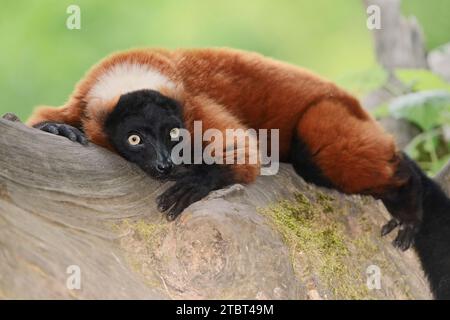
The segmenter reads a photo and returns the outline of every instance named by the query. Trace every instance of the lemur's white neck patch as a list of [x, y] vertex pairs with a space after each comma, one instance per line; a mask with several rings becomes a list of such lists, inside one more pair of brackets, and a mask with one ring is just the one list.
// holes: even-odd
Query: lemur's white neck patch
[[165, 76], [159, 72], [151, 68], [150, 66], [136, 63], [126, 62], [112, 66], [106, 73], [99, 77], [97, 81], [88, 94], [89, 98], [98, 101], [107, 101], [117, 96], [133, 91], [145, 89], [150, 89], [157, 90], [163, 87], [170, 88], [174, 88], [176, 85]]

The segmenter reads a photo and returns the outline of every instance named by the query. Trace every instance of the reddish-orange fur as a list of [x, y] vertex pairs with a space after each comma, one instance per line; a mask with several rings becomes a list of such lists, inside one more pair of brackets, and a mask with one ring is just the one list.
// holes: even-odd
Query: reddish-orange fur
[[[335, 85], [303, 69], [249, 52], [227, 49], [199, 49], [170, 51], [158, 49], [143, 49], [120, 53], [110, 56], [92, 68], [78, 85], [66, 104], [58, 109], [46, 107], [35, 112], [27, 124], [32, 125], [45, 121], [56, 121], [82, 127], [90, 140], [99, 145], [111, 148], [103, 132], [102, 124], [105, 116], [115, 105], [116, 99], [102, 103], [100, 110], [91, 106], [96, 103], [89, 100], [88, 94], [98, 77], [115, 64], [127, 61], [150, 65], [178, 85], [176, 89], [162, 88], [160, 92], [180, 101], [184, 108], [186, 126], [191, 130], [192, 120], [203, 120], [203, 130], [210, 128], [222, 129], [231, 128], [280, 129], [280, 160], [287, 160], [293, 135], [299, 134], [311, 150], [319, 167], [332, 182], [343, 191], [351, 193], [377, 193], [397, 183], [393, 177], [397, 164], [397, 152], [392, 137], [384, 132], [374, 119], [364, 111], [356, 99]], [[255, 179], [259, 171], [258, 165], [233, 165], [237, 181], [247, 183]]]
[[349, 193], [380, 193], [389, 185], [394, 186], [395, 181], [391, 181], [398, 162], [396, 148], [392, 137], [384, 132], [380, 125], [365, 113], [361, 113], [358, 105], [349, 106], [339, 100], [331, 99], [325, 99], [309, 108], [299, 122], [297, 128], [297, 132], [308, 145], [315, 161], [322, 170], [324, 174], [334, 185], [339, 186], [342, 191]]

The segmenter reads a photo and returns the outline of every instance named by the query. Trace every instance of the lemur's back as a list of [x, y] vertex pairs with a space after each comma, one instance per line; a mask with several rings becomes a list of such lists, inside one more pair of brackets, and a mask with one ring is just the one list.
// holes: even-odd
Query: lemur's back
[[326, 92], [331, 97], [349, 97], [345, 92], [333, 84], [306, 70], [253, 53], [249, 52], [230, 49], [193, 49], [191, 50], [181, 50], [174, 52], [177, 70], [180, 74], [183, 81], [185, 90], [192, 94], [206, 95], [223, 105], [243, 120], [251, 127], [285, 127], [285, 125], [271, 126], [276, 122], [289, 120], [295, 123], [305, 107], [324, 97]]
[[258, 129], [264, 128], [271, 129], [279, 129], [280, 139], [279, 138], [280, 158], [286, 160], [288, 155], [293, 136], [300, 118], [308, 107], [327, 99], [333, 99], [339, 101], [338, 105], [343, 108], [342, 113], [360, 120], [373, 122], [372, 118], [363, 110], [357, 100], [334, 84], [304, 69], [265, 57], [259, 54], [243, 51], [228, 49], [193, 49], [176, 51], [171, 54], [175, 62], [176, 70], [183, 82], [185, 92], [196, 95], [205, 95], [221, 104], [234, 115], [238, 117], [248, 127]]

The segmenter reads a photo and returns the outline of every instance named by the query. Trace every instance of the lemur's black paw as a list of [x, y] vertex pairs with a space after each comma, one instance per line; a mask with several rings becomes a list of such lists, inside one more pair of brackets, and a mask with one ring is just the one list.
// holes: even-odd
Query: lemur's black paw
[[65, 124], [49, 122], [47, 122], [40, 125], [36, 126], [37, 129], [56, 135], [65, 137], [74, 142], [77, 142], [83, 145], [87, 145], [88, 141], [84, 134], [78, 129], [69, 125]]
[[417, 232], [417, 228], [413, 225], [402, 225], [399, 227], [399, 231], [397, 235], [397, 236], [393, 242], [394, 247], [395, 247], [403, 251], [405, 251], [411, 247], [414, 243], [414, 239]]
[[157, 201], [158, 209], [162, 212], [166, 212], [168, 221], [174, 221], [183, 211], [186, 208], [193, 203], [198, 201], [205, 197], [211, 191], [209, 187], [202, 186], [201, 180], [194, 177], [184, 177], [176, 182], [175, 184], [165, 191], [162, 195], [158, 196]]
[[385, 236], [392, 232], [399, 224], [399, 223], [396, 219], [392, 219], [382, 227], [381, 232], [381, 236]]
[[414, 238], [418, 230], [417, 226], [413, 224], [401, 224], [397, 219], [392, 219], [382, 227], [381, 231], [381, 235], [384, 236], [392, 232], [395, 228], [400, 227], [397, 235], [393, 242], [392, 241], [393, 246], [403, 251], [405, 251], [411, 247], [414, 243]]

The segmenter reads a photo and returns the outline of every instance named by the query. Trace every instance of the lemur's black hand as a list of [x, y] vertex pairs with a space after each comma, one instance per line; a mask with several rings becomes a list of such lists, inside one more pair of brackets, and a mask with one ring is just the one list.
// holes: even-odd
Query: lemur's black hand
[[63, 136], [74, 142], [78, 142], [83, 145], [87, 145], [88, 141], [84, 134], [78, 129], [72, 126], [65, 124], [50, 122], [46, 122], [41, 124], [36, 125], [35, 128], [56, 135]]
[[219, 189], [232, 183], [231, 174], [228, 169], [223, 166], [213, 165], [209, 166], [205, 165], [192, 165], [195, 167], [192, 173], [183, 176], [176, 180], [176, 183], [168, 189], [161, 195], [157, 199], [158, 209], [162, 212], [167, 212], [167, 216], [168, 220], [172, 221], [183, 212], [183, 210], [193, 203], [198, 201], [208, 195], [211, 191]]
[[191, 204], [204, 198], [212, 189], [209, 187], [202, 185], [202, 179], [194, 177], [185, 177], [178, 180], [176, 183], [157, 198], [158, 209], [161, 211], [167, 211], [167, 217], [169, 221], [173, 220], [186, 208]]
[[411, 247], [414, 243], [414, 238], [418, 230], [418, 226], [411, 224], [403, 224], [395, 219], [392, 219], [382, 227], [381, 231], [381, 235], [384, 236], [388, 234], [398, 227], [399, 229], [398, 233], [392, 244], [395, 247], [403, 251], [405, 251]]

